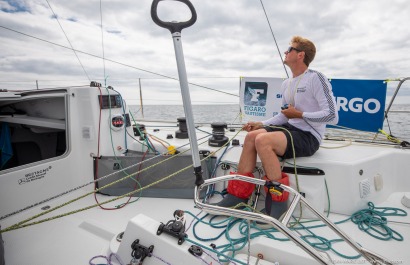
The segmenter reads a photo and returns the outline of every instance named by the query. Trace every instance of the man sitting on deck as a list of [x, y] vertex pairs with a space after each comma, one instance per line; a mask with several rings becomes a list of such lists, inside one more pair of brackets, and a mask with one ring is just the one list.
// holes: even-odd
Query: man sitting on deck
[[[289, 48], [285, 52], [284, 63], [291, 69], [292, 77], [284, 81], [281, 86], [283, 107], [279, 114], [267, 120], [260, 122], [249, 122], [242, 128], [249, 132], [246, 136], [238, 167], [238, 174], [251, 177], [256, 165], [257, 156], [259, 156], [266, 175], [265, 179], [289, 185], [288, 175], [282, 174], [278, 156], [286, 159], [296, 157], [311, 156], [318, 150], [326, 128], [326, 124], [335, 124], [339, 121], [331, 85], [326, 77], [320, 72], [308, 69], [309, 64], [313, 61], [316, 53], [315, 45], [309, 40], [296, 35], [291, 40]], [[253, 192], [255, 185], [250, 183], [237, 180], [230, 180], [227, 189], [228, 193], [222, 201], [216, 205], [226, 207], [232, 207], [242, 202], [246, 203]], [[288, 194], [278, 195], [267, 192], [265, 212], [275, 218], [279, 218], [286, 209]]]

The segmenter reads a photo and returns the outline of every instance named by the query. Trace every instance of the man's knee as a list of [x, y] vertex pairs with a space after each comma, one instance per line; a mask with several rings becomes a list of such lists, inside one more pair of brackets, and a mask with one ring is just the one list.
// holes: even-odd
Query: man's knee
[[266, 133], [262, 134], [259, 134], [255, 136], [255, 146], [258, 148], [256, 149], [260, 148], [267, 147], [273, 144], [268, 134]]
[[281, 132], [273, 132], [275, 133], [270, 133], [262, 134], [258, 135], [255, 140], [255, 150], [256, 148], [258, 154], [261, 155], [265, 151], [269, 150], [273, 151], [276, 155], [282, 156], [285, 152], [287, 147], [287, 139], [285, 135]]
[[256, 131], [252, 131], [248, 133], [247, 134], [245, 137], [245, 145], [246, 143], [251, 144], [251, 143], [254, 144], [255, 142], [255, 140], [259, 133]]

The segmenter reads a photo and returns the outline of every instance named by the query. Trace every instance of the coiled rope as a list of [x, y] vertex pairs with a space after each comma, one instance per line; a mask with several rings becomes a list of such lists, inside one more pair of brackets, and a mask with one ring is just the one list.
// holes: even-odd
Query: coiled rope
[[[232, 260], [236, 253], [244, 248], [249, 240], [260, 236], [279, 241], [289, 241], [289, 238], [278, 236], [279, 231], [273, 227], [265, 228], [267, 226], [261, 226], [254, 222], [248, 224], [247, 220], [231, 217], [226, 217], [206, 214], [201, 217], [197, 213], [196, 215], [186, 210], [185, 213], [191, 215], [194, 223], [192, 227], [192, 232], [196, 240], [203, 242], [212, 242], [224, 237], [228, 243], [219, 246], [215, 246], [211, 249], [197, 242], [195, 244], [214, 252], [219, 257], [221, 262], [227, 262]], [[373, 203], [368, 203], [369, 208], [357, 211], [349, 217], [340, 221], [334, 223], [338, 225], [350, 221], [358, 225], [359, 229], [373, 237], [385, 241], [390, 240], [403, 241], [403, 236], [389, 226], [386, 216], [407, 216], [407, 212], [399, 208], [387, 207], [375, 207]], [[304, 241], [319, 251], [324, 252], [331, 251], [340, 257], [347, 259], [358, 259], [361, 255], [350, 256], [337, 251], [333, 246], [337, 243], [344, 242], [342, 238], [330, 239], [325, 238], [314, 233], [312, 230], [327, 226], [324, 224], [312, 225], [308, 226], [303, 224], [312, 222], [313, 221], [301, 222], [297, 219], [294, 225], [289, 228], [295, 231], [307, 231], [308, 235], [302, 235], [298, 232]], [[202, 224], [210, 227], [215, 230], [220, 230], [218, 235], [211, 237], [205, 237], [198, 235], [198, 231], [203, 231]], [[239, 231], [240, 236], [234, 238], [232, 235], [234, 227]], [[251, 207], [247, 207], [243, 210], [253, 210]]]
[[370, 208], [358, 211], [352, 215], [350, 219], [353, 223], [357, 224], [359, 229], [364, 232], [377, 239], [386, 241], [392, 239], [398, 241], [403, 241], [403, 236], [395, 230], [388, 226], [388, 221], [386, 216], [407, 216], [407, 212], [403, 210], [398, 208], [384, 207], [375, 207], [373, 203], [369, 201], [368, 206]]

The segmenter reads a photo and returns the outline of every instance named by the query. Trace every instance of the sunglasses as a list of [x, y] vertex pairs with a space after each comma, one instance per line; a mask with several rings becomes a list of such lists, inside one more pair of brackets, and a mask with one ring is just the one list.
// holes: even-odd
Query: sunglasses
[[286, 53], [289, 53], [293, 51], [291, 50], [294, 50], [298, 52], [302, 52], [303, 51], [299, 49], [291, 46], [290, 45], [286, 51]]

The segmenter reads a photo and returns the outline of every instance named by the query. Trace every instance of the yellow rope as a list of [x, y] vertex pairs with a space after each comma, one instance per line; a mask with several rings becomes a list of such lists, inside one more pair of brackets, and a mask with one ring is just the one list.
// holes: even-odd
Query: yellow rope
[[[97, 192], [123, 181], [138, 174], [156, 166], [182, 154], [190, 150], [191, 149], [188, 149], [184, 151], [175, 156], [172, 156], [157, 163], [147, 167], [134, 173], [127, 175], [124, 177], [94, 190], [67, 202], [57, 206], [49, 209], [39, 214], [35, 215], [16, 224], [10, 227], [0, 231], [1, 232], [6, 232], [14, 229], [7, 230], [10, 228], [17, 227], [26, 227], [21, 225], [39, 217], [51, 212], [68, 205], [79, 200]], [[138, 191], [144, 189], [144, 187], [137, 190]], [[95, 205], [98, 206], [98, 204]]]
[[122, 195], [109, 200], [82, 208], [62, 214], [40, 220], [35, 222], [27, 223], [28, 222], [50, 212], [63, 207], [74, 202], [91, 194], [95, 192], [88, 193], [75, 199], [69, 201], [51, 209], [44, 212], [40, 214], [34, 215], [34, 216], [16, 224], [9, 227], [0, 231], [2, 233], [34, 225], [64, 217], [69, 215], [74, 214], [102, 205], [124, 198], [141, 191], [151, 187], [166, 180], [167, 180], [183, 171], [192, 167], [192, 164], [186, 167], [157, 181], [138, 189]]
[[238, 118], [239, 116], [240, 120], [241, 121], [244, 115], [243, 115], [241, 111], [239, 112], [238, 112], [237, 116], [235, 118], [231, 123], [232, 125]]
[[293, 141], [293, 137], [289, 130], [288, 130], [285, 128], [279, 126], [275, 126], [271, 125], [267, 127], [273, 128], [280, 129], [287, 132], [290, 137], [292, 148], [293, 155], [294, 167], [295, 171], [294, 172], [296, 183], [297, 191], [300, 192], [299, 183], [297, 172], [296, 165], [296, 157], [294, 145]]
[[321, 148], [330, 149], [335, 149], [347, 147], [351, 145], [352, 145], [352, 140], [350, 139], [344, 139], [342, 140], [347, 140], [348, 142], [348, 143], [343, 145], [330, 147], [331, 146], [328, 146], [320, 145]]
[[402, 141], [399, 139], [389, 134], [383, 130], [381, 129], [379, 129], [379, 132], [386, 136], [386, 138], [390, 141], [394, 143], [396, 143], [400, 144]]
[[[190, 150], [189, 148], [175, 156], [171, 156], [171, 157], [145, 168], [132, 174], [130, 174], [120, 179], [110, 183], [100, 188], [64, 203], [38, 214], [24, 220], [2, 230], [0, 230], [0, 233], [8, 232], [14, 230], [42, 223], [77, 213], [102, 205], [118, 200], [151, 187], [157, 184], [169, 179], [174, 176], [192, 167], [194, 165], [190, 165], [159, 180], [138, 189], [125, 194], [115, 198], [99, 203], [62, 214], [47, 218], [37, 221], [29, 223], [28, 222], [44, 215], [68, 205], [96, 192], [113, 185], [118, 183], [124, 180], [165, 162]], [[207, 156], [201, 160], [201, 162], [207, 159], [215, 153], [216, 153], [231, 142], [233, 138], [241, 132], [240, 129], [229, 141], [222, 146], [216, 151], [211, 153]], [[207, 142], [205, 141], [199, 144]]]

